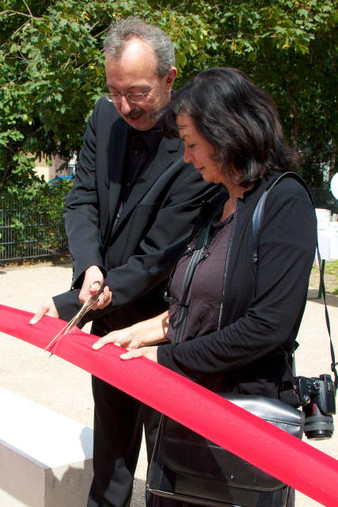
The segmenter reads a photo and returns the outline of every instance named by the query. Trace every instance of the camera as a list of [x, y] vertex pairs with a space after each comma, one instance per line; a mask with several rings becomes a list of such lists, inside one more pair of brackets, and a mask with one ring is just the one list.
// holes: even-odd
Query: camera
[[299, 397], [303, 412], [305, 413], [305, 423], [304, 432], [307, 438], [318, 440], [327, 439], [332, 437], [334, 429], [332, 416], [336, 413], [335, 406], [335, 386], [330, 375], [324, 374], [315, 379], [315, 377], [309, 378], [301, 376], [296, 378], [296, 390]]

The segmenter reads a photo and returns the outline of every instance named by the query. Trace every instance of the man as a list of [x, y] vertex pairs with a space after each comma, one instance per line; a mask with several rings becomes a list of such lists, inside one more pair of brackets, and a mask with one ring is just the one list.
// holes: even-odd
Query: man
[[[39, 310], [33, 322], [37, 321], [43, 314], [69, 319], [90, 294], [95, 294], [100, 287], [105, 286], [95, 311], [91, 313], [94, 334], [102, 336], [115, 329], [120, 329], [159, 314], [166, 309], [162, 296], [165, 279], [188, 237], [202, 201], [214, 195], [219, 188], [205, 184], [197, 172], [183, 161], [184, 148], [179, 140], [164, 138], [156, 124], [156, 114], [169, 100], [177, 72], [174, 63], [174, 50], [170, 39], [159, 29], [134, 18], [129, 18], [110, 27], [105, 44], [105, 66], [108, 95], [97, 103], [88, 124], [80, 156], [74, 186], [67, 198], [65, 212], [65, 225], [73, 260], [73, 289], [45, 303]], [[130, 503], [134, 473], [137, 462], [144, 424], [146, 433], [148, 459], [151, 455], [159, 415], [129, 396], [97, 378], [93, 378], [93, 391], [95, 403], [94, 440], [94, 477], [88, 505], [124, 507]]]

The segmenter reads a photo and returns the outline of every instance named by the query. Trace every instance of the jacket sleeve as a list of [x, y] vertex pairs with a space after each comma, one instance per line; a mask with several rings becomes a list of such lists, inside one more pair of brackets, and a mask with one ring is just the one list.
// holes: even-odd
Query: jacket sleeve
[[70, 251], [73, 257], [74, 280], [80, 277], [87, 268], [92, 265], [96, 265], [104, 271], [104, 266], [101, 249], [99, 221], [99, 209], [96, 176], [96, 125], [100, 103], [95, 106], [93, 113], [88, 122], [82, 147], [79, 154], [79, 163], [77, 167], [74, 184], [72, 189], [67, 196], [64, 217], [65, 227]]
[[[285, 343], [291, 338], [295, 338], [305, 306], [308, 281], [314, 258], [316, 242], [316, 221], [313, 207], [305, 191], [297, 182], [284, 180], [272, 190], [266, 202], [262, 227], [259, 238], [259, 242], [256, 293], [244, 314], [220, 330], [177, 345], [164, 345], [159, 348], [158, 359], [161, 364], [182, 374], [199, 380], [211, 375], [224, 374], [243, 368], [260, 359]], [[233, 286], [227, 285], [226, 292], [239, 290]], [[237, 278], [232, 275], [231, 280], [238, 284]], [[237, 270], [242, 268], [235, 264]]]

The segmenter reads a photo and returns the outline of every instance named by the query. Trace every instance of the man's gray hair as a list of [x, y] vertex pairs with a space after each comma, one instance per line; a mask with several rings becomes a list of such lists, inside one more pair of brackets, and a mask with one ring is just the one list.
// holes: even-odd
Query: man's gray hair
[[161, 80], [167, 74], [171, 67], [175, 65], [175, 53], [173, 44], [167, 35], [159, 28], [148, 24], [136, 17], [130, 17], [117, 22], [109, 27], [104, 45], [105, 56], [114, 59], [119, 59], [125, 46], [126, 42], [135, 36], [151, 45], [157, 58], [157, 66], [158, 76]]

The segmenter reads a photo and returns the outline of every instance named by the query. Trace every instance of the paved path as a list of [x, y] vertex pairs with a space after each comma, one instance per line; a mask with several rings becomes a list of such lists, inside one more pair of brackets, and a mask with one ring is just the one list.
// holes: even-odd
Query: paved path
[[[1, 361], [0, 368], [0, 386], [15, 392], [76, 420], [87, 426], [92, 427], [93, 407], [89, 374], [55, 356], [49, 359], [37, 348], [0, 332]], [[44, 263], [31, 267], [0, 268], [0, 303], [25, 310], [34, 312], [45, 296], [64, 292], [69, 287], [71, 279], [71, 267], [69, 263], [61, 264]], [[298, 375], [315, 376], [330, 372], [329, 345], [325, 322], [323, 305], [315, 298], [317, 291], [313, 289], [309, 291], [308, 303], [298, 339], [301, 345], [296, 356]], [[136, 474], [132, 507], [144, 507], [144, 482], [146, 467], [145, 451], [143, 446]], [[318, 442], [307, 440], [307, 443], [338, 459], [338, 428], [332, 439]], [[328, 296], [333, 337], [338, 355], [338, 297]], [[320, 505], [307, 497], [297, 493], [296, 507], [314, 507]]]

